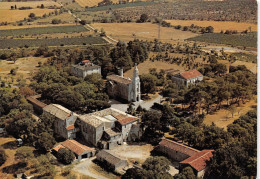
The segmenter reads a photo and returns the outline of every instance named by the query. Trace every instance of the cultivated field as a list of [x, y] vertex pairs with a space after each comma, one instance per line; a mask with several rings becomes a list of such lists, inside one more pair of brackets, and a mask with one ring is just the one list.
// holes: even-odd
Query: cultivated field
[[216, 33], [207, 33], [196, 37], [190, 38], [187, 40], [195, 41], [206, 42], [210, 43], [223, 44], [229, 45], [236, 46], [252, 47], [257, 48], [257, 34], [255, 33], [250, 33], [246, 35], [231, 35]]
[[83, 32], [88, 31], [84, 26], [80, 25], [77, 26], [73, 25], [71, 26], [61, 26], [43, 27], [34, 28], [18, 29], [0, 30], [0, 36], [13, 36], [26, 35], [43, 34], [63, 33]]
[[23, 18], [28, 18], [28, 16], [30, 13], [34, 13], [37, 16], [41, 16], [45, 14], [47, 14], [56, 10], [52, 9], [37, 9], [21, 10], [13, 10], [1, 9], [0, 12], [0, 22], [13, 22], [21, 20], [25, 19]]
[[1, 39], [0, 42], [0, 49], [15, 48], [26, 47], [24, 46], [31, 47], [38, 47], [43, 45], [50, 46], [55, 46], [74, 45], [78, 45], [97, 44], [105, 44], [108, 42], [103, 39], [104, 38], [98, 37], [83, 37], [79, 38], [77, 37], [73, 37], [75, 38], [71, 38], [51, 39]]
[[65, 26], [70, 26], [73, 24], [62, 24], [56, 25], [52, 24], [44, 25], [39, 25], [34, 24], [30, 25], [16, 26], [6, 25], [8, 26], [0, 26], [0, 30], [6, 30], [21, 29], [36, 28], [48, 27]]
[[60, 6], [57, 2], [51, 1], [29, 1], [27, 2], [0, 2], [0, 9], [11, 9], [11, 6], [15, 6], [16, 4], [17, 8], [17, 9], [21, 7], [28, 7], [37, 8], [37, 6], [41, 6], [42, 3], [45, 7], [52, 6], [60, 7]]
[[221, 32], [222, 29], [225, 33], [225, 30], [236, 30], [239, 32], [243, 32], [241, 31], [248, 30], [250, 26], [252, 32], [257, 32], [257, 24], [246, 23], [242, 23], [227, 21], [206, 21], [188, 20], [165, 20], [168, 22], [172, 25], [177, 26], [175, 25], [187, 26], [191, 26], [192, 24], [203, 27], [211, 26], [214, 28], [214, 32]]
[[[76, 1], [80, 6], [84, 7], [88, 6], [89, 7], [97, 6], [98, 4], [99, 3], [103, 1], [101, 0], [76, 0]], [[120, 1], [116, 0], [110, 0], [114, 3], [118, 3]]]
[[[129, 41], [134, 39], [134, 34], [136, 38], [142, 40], [153, 40], [158, 37], [158, 25], [150, 23], [96, 23], [91, 25], [99, 31], [102, 27], [108, 36], [109, 34], [112, 38], [125, 41]], [[173, 40], [181, 40], [198, 36], [198, 34], [195, 34], [191, 32], [176, 30], [172, 28], [161, 27], [161, 31], [160, 40], [164, 42], [173, 42]]]

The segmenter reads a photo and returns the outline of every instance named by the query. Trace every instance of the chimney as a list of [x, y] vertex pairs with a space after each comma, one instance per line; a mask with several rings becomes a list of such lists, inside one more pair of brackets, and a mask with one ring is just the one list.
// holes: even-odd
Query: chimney
[[121, 68], [118, 70], [119, 76], [123, 77], [123, 68]]

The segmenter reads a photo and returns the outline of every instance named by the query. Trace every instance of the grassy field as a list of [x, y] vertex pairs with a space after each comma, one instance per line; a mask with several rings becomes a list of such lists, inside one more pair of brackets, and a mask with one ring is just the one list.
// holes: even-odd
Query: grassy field
[[0, 42], [0, 49], [13, 48], [18, 48], [27, 46], [30, 47], [38, 47], [43, 45], [50, 46], [54, 46], [73, 45], [85, 45], [82, 43], [89, 44], [103, 44], [107, 43], [105, 40], [100, 37], [83, 37], [79, 38], [77, 37], [73, 37], [75, 38], [70, 38], [52, 39], [1, 39]]
[[246, 53], [238, 52], [240, 53], [232, 53], [231, 56], [233, 56], [242, 61], [248, 62], [257, 63], [257, 55]]
[[33, 22], [32, 23], [32, 24], [43, 23], [47, 23], [51, 24], [52, 20], [55, 19], [59, 19], [63, 22], [61, 23], [74, 23], [75, 21], [75, 19], [71, 14], [67, 13], [64, 13], [54, 16], [47, 17], [42, 19], [38, 19]]
[[0, 9], [0, 22], [15, 22], [21, 20], [25, 19], [23, 18], [28, 18], [28, 16], [30, 13], [34, 13], [37, 16], [41, 16], [45, 14], [47, 14], [56, 10], [52, 9], [37, 9], [21, 10], [14, 10]]
[[43, 34], [63, 33], [68, 33], [79, 32], [90, 31], [83, 26], [81, 25], [76, 26], [74, 25], [72, 26], [60, 26], [44, 27], [32, 28], [7, 30], [0, 30], [0, 36], [13, 36], [26, 35]]
[[[150, 23], [96, 23], [91, 25], [93, 26], [93, 27], [98, 29], [99, 31], [102, 27], [103, 28], [107, 35], [111, 35], [112, 38], [121, 40], [125, 41], [129, 41], [134, 39], [133, 33], [135, 36], [135, 38], [143, 40], [153, 40], [158, 37], [158, 25]], [[164, 42], [171, 42], [174, 40], [182, 40], [198, 36], [198, 34], [195, 34], [191, 32], [185, 31], [176, 30], [172, 28], [161, 27], [161, 31], [160, 40]]]
[[[15, 65], [12, 61], [0, 60], [0, 75], [3, 81], [6, 78], [7, 81], [11, 82], [11, 78], [17, 79], [18, 78], [22, 76], [24, 77], [25, 80], [26, 78], [28, 83], [33, 74], [38, 71], [39, 67], [38, 66], [38, 62], [41, 62], [43, 65], [46, 61], [47, 63], [47, 58], [35, 57], [27, 57], [25, 58], [20, 58], [16, 61]], [[17, 73], [17, 75], [13, 76], [10, 74], [10, 70], [14, 68], [18, 68]], [[14, 83], [16, 83], [15, 80]]]
[[203, 27], [211, 26], [214, 28], [214, 32], [221, 32], [222, 29], [225, 33], [225, 30], [236, 30], [239, 32], [243, 31], [250, 28], [248, 27], [251, 27], [252, 32], [257, 32], [257, 24], [246, 23], [242, 23], [227, 21], [206, 21], [188, 20], [165, 20], [175, 26], [177, 25], [186, 26], [191, 26], [192, 24]]
[[246, 35], [231, 35], [216, 33], [207, 33], [196, 37], [190, 38], [187, 40], [195, 41], [206, 42], [210, 43], [223, 44], [235, 46], [239, 46], [252, 47], [257, 48], [257, 34], [255, 33], [250, 33]]
[[[130, 7], [144, 6], [153, 4], [157, 4], [155, 2], [151, 2], [147, 1], [148, 2], [138, 2], [123, 4], [115, 4], [106, 6], [96, 7], [89, 8], [86, 10], [91, 11], [103, 11], [111, 9], [116, 9]], [[91, 7], [90, 5], [89, 7]]]
[[[228, 110], [224, 109], [222, 109], [213, 114], [207, 114], [204, 120], [204, 124], [209, 125], [211, 125], [213, 121], [218, 127], [220, 127], [226, 129], [228, 125], [234, 122], [234, 120], [238, 119], [240, 116], [245, 114], [249, 111], [255, 108], [257, 104], [256, 100], [256, 96], [255, 98], [251, 100], [245, 104], [240, 105], [242, 106], [237, 107], [237, 111], [232, 118], [232, 116]], [[239, 110], [239, 115], [238, 113]]]
[[49, 27], [64, 26], [70, 26], [73, 24], [62, 24], [56, 25], [52, 24], [42, 25], [33, 24], [31, 25], [15, 26], [14, 25], [0, 26], [0, 30], [6, 30], [21, 29], [36, 28]]
[[[99, 5], [97, 4], [103, 1], [101, 0], [76, 0], [76, 1], [80, 6], [84, 7], [88, 6], [89, 7], [93, 7]], [[110, 0], [114, 3], [118, 3], [120, 1], [116, 0]]]
[[37, 8], [37, 6], [41, 6], [42, 3], [45, 7], [51, 6], [55, 6], [60, 7], [60, 4], [56, 3], [58, 2], [50, 1], [28, 1], [26, 2], [0, 2], [0, 9], [11, 9], [11, 6], [15, 6], [16, 4], [17, 8], [17, 9], [21, 7], [28, 7]]

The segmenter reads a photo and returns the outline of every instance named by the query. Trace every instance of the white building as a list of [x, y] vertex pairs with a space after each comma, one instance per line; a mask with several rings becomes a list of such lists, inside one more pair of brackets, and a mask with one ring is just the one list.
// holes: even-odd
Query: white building
[[189, 70], [191, 71], [187, 71], [180, 73], [177, 74], [172, 76], [172, 80], [179, 86], [183, 85], [187, 87], [191, 84], [194, 84], [198, 82], [203, 80], [203, 76], [199, 71], [195, 70]]
[[75, 65], [72, 65], [71, 70], [73, 74], [74, 75], [78, 77], [84, 78], [88, 75], [90, 75], [96, 73], [101, 74], [101, 67], [92, 63], [88, 60], [85, 60], [80, 63]]

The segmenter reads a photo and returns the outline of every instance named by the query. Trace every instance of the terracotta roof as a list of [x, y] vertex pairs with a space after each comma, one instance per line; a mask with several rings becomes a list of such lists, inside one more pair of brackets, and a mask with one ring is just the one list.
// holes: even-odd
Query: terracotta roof
[[95, 156], [102, 158], [108, 162], [109, 163], [115, 165], [121, 161], [123, 160], [117, 156], [106, 150], [102, 150]]
[[75, 129], [75, 126], [73, 125], [68, 126], [66, 128], [67, 130], [71, 130]]
[[131, 84], [132, 82], [132, 80], [128, 78], [122, 77], [118, 75], [109, 75], [111, 76], [107, 76], [107, 80], [116, 81], [114, 82], [125, 84]]
[[84, 152], [89, 151], [94, 151], [94, 149], [81, 144], [74, 140], [69, 139], [65, 141], [60, 145], [62, 145], [67, 148], [73, 152], [78, 155], [82, 155]]
[[125, 118], [117, 121], [122, 125], [124, 125], [135, 122], [136, 121], [138, 121], [138, 118], [134, 117], [127, 117]]
[[162, 139], [162, 141], [158, 144], [161, 146], [163, 146], [175, 151], [177, 151], [181, 153], [185, 154], [189, 156], [192, 156], [201, 151], [195, 149], [182, 144], [176, 142], [168, 139]]
[[105, 132], [111, 137], [116, 136], [122, 134], [117, 132], [116, 132], [111, 129], [106, 129]]
[[191, 70], [189, 71], [188, 71], [180, 73], [180, 76], [184, 78], [185, 79], [189, 79], [201, 76], [203, 75], [198, 71], [196, 70]]
[[210, 159], [213, 155], [212, 152], [215, 150], [201, 150], [203, 151], [199, 152], [192, 156], [181, 162], [179, 163], [184, 164], [188, 164], [192, 167], [199, 172], [200, 171], [206, 168], [206, 161], [209, 161]]
[[30, 96], [30, 97], [25, 98], [29, 101], [29, 102], [34, 104], [42, 108], [45, 108], [43, 107], [48, 106], [44, 103], [43, 103], [35, 98], [34, 98]]
[[86, 63], [90, 62], [90, 60], [83, 60], [82, 63]]
[[60, 144], [56, 146], [52, 149], [58, 152], [60, 150], [58, 149], [65, 148], [65, 147]]
[[125, 117], [129, 117], [125, 114], [126, 115], [122, 114], [118, 114], [120, 115], [113, 115], [113, 118], [114, 116], [117, 120], [121, 120], [127, 118]]

